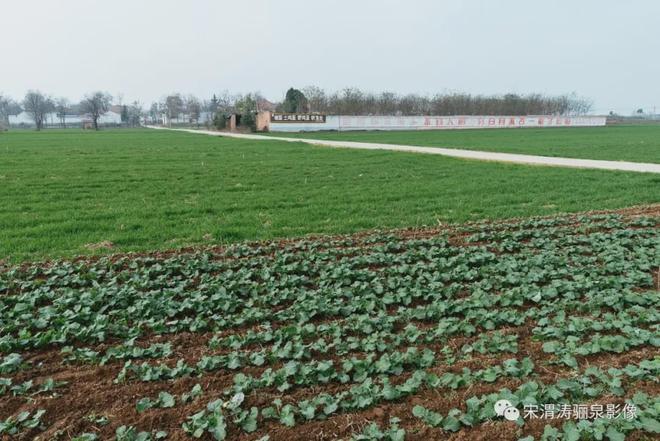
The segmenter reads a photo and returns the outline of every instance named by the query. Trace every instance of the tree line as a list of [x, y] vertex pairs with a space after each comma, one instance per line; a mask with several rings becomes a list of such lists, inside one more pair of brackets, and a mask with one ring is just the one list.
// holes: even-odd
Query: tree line
[[[220, 130], [226, 127], [228, 117], [233, 114], [240, 115], [240, 124], [248, 128], [254, 128], [256, 111], [265, 110], [292, 113], [317, 113], [351, 115], [579, 115], [590, 113], [592, 109], [592, 101], [574, 94], [552, 96], [535, 93], [528, 94], [476, 95], [464, 93], [448, 93], [431, 95], [409, 94], [399, 94], [392, 92], [369, 92], [356, 88], [346, 88], [339, 91], [328, 92], [316, 86], [309, 86], [301, 89], [289, 88], [282, 101], [273, 103], [265, 99], [260, 93], [232, 94], [226, 91], [203, 100], [191, 95], [172, 93], [155, 102], [145, 111], [139, 101], [121, 107], [121, 122], [129, 126], [138, 126], [145, 119], [152, 123], [180, 123], [194, 125], [213, 125]], [[9, 117], [25, 111], [33, 121], [37, 130], [42, 130], [47, 115], [55, 113], [61, 127], [66, 127], [68, 114], [88, 115], [94, 128], [98, 130], [100, 117], [110, 109], [112, 96], [104, 92], [93, 92], [86, 95], [78, 103], [72, 104], [65, 98], [57, 98], [31, 89], [20, 102], [0, 94], [0, 125], [9, 125]]]
[[464, 115], [580, 115], [589, 113], [593, 106], [592, 101], [572, 93], [555, 96], [551, 96], [535, 93], [521, 95], [513, 93], [498, 95], [476, 95], [465, 93], [449, 93], [430, 95], [408, 94], [403, 95], [392, 92], [371, 93], [357, 88], [349, 88], [329, 93], [316, 86], [310, 86], [300, 90], [290, 89], [281, 105], [281, 110], [287, 112], [312, 112], [347, 115], [436, 115], [441, 116]]
[[301, 89], [289, 88], [282, 101], [275, 103], [268, 102], [260, 93], [249, 93], [245, 95], [232, 95], [227, 92], [219, 95], [213, 95], [209, 100], [199, 100], [193, 96], [185, 96], [173, 93], [160, 102], [152, 105], [150, 112], [152, 120], [157, 120], [159, 115], [166, 115], [169, 122], [178, 119], [180, 115], [185, 115], [184, 123], [199, 124], [200, 113], [205, 111], [208, 116], [205, 122], [208, 126], [211, 122], [218, 129], [226, 129], [227, 119], [231, 114], [240, 114], [240, 124], [248, 128], [254, 128], [255, 121], [254, 114], [260, 110], [271, 110], [287, 113], [317, 113], [351, 115], [544, 115], [580, 115], [589, 113], [592, 108], [592, 102], [575, 94], [567, 94], [556, 96], [537, 94], [474, 95], [463, 93], [437, 94], [432, 96], [412, 94], [402, 95], [391, 92], [371, 93], [355, 88], [347, 88], [340, 91], [329, 93], [316, 86], [311, 86]]
[[[107, 93], [98, 91], [87, 94], [77, 103], [72, 103], [66, 98], [62, 97], [56, 98], [37, 90], [29, 90], [22, 101], [18, 102], [10, 97], [0, 94], [0, 125], [9, 126], [9, 117], [18, 115], [23, 112], [27, 113], [38, 131], [44, 128], [47, 116], [54, 113], [58, 119], [60, 127], [67, 128], [67, 117], [73, 114], [86, 116], [90, 119], [95, 130], [99, 130], [99, 118], [110, 110], [113, 97]], [[128, 125], [135, 126], [139, 125], [143, 114], [142, 105], [137, 101], [129, 106], [125, 105], [121, 106], [121, 120]]]
[[[148, 119], [155, 123], [161, 122], [170, 125], [174, 122], [195, 125], [202, 123], [207, 125], [212, 124], [221, 129], [225, 128], [227, 119], [230, 115], [235, 114], [241, 115], [242, 126], [251, 127], [256, 123], [255, 113], [261, 110], [275, 110], [270, 108], [261, 108], [260, 104], [268, 102], [260, 93], [233, 94], [226, 91], [219, 94], [214, 94], [208, 99], [201, 100], [193, 95], [186, 95], [175, 93], [168, 95], [159, 101], [152, 103], [147, 115]], [[205, 115], [204, 122], [200, 120], [203, 114]], [[164, 116], [167, 121], [162, 121]]]

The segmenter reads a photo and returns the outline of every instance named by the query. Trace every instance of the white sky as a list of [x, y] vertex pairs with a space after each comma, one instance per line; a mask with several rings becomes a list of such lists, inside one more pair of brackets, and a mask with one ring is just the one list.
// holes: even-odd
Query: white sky
[[281, 100], [287, 88], [315, 84], [330, 91], [351, 85], [372, 91], [419, 92], [463, 91], [472, 93], [541, 92], [552, 94], [573, 92], [592, 98], [599, 114], [613, 109], [626, 114], [639, 107], [660, 109], [660, 1], [654, 0], [453, 0], [232, 0], [0, 0], [0, 91], [19, 99], [31, 88], [77, 101], [86, 92], [103, 89], [114, 95], [123, 94], [124, 103], [137, 99], [147, 104], [171, 92], [191, 93], [203, 98], [226, 89], [232, 92], [259, 91], [272, 100]]

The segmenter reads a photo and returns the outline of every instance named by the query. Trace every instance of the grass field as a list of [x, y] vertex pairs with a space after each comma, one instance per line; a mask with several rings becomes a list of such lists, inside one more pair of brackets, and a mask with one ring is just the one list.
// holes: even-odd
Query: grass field
[[114, 245], [110, 251], [152, 250], [194, 245], [301, 235], [309, 233], [346, 233], [370, 228], [409, 227], [478, 219], [491, 219], [621, 207], [660, 201], [660, 179], [657, 175], [500, 164], [394, 152], [330, 149], [293, 143], [224, 139], [200, 135], [147, 130], [115, 131], [95, 133], [75, 131], [11, 132], [0, 134], [0, 258], [13, 262], [97, 252], [87, 246], [109, 241]]
[[638, 162], [660, 163], [660, 125], [642, 125], [636, 126], [623, 125], [616, 126], [585, 128], [517, 129], [484, 129], [454, 130], [408, 131], [383, 132], [385, 131], [294, 133], [272, 133], [271, 136], [286, 136], [336, 140], [343, 140], [411, 145], [469, 149], [484, 151], [591, 159], [616, 160]]
[[[505, 441], [652, 440], [660, 433], [659, 281], [660, 206], [639, 211], [476, 224], [446, 228], [244, 245], [206, 251], [26, 265], [0, 272], [0, 439], [82, 441], [212, 440], [261, 441], [327, 440], [382, 441], [472, 440]], [[495, 413], [500, 399], [511, 405], [504, 417]]]

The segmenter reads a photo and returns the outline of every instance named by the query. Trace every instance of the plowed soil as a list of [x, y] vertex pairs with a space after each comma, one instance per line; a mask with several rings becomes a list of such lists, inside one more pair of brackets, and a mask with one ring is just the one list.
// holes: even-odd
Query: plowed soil
[[[423, 230], [402, 230], [333, 237], [318, 237], [226, 247], [76, 259], [71, 262], [46, 262], [6, 268], [0, 273], [0, 358], [16, 352], [22, 357], [22, 366], [0, 374], [15, 386], [31, 380], [34, 386], [26, 393], [0, 393], [0, 420], [12, 420], [24, 411], [46, 410], [36, 428], [23, 428], [0, 439], [70, 440], [86, 432], [102, 439], [115, 439], [116, 428], [127, 425], [146, 432], [166, 431], [168, 440], [192, 439], [181, 426], [214, 399], [228, 399], [238, 373], [259, 378], [267, 369], [277, 370], [294, 358], [268, 358], [264, 364], [203, 370], [173, 378], [146, 381], [130, 371], [124, 381], [116, 381], [128, 358], [107, 361], [70, 359], [70, 348], [96, 351], [100, 356], [127, 343], [126, 329], [131, 329], [132, 346], [145, 349], [156, 343], [170, 343], [172, 353], [155, 357], [135, 356], [133, 366], [142, 364], [174, 366], [181, 360], [193, 368], [204, 356], [232, 354], [227, 338], [275, 331], [291, 326], [334, 324], [346, 331], [338, 341], [326, 336], [327, 351], [311, 345], [323, 335], [303, 335], [298, 342], [309, 346], [309, 356], [297, 360], [304, 364], [316, 360], [332, 361], [337, 371], [348, 358], [363, 359], [373, 352], [406, 351], [409, 347], [434, 351], [432, 365], [388, 374], [391, 384], [402, 384], [416, 369], [439, 375], [499, 366], [506, 360], [530, 358], [535, 370], [521, 378], [502, 375], [492, 382], [476, 381], [456, 389], [426, 386], [402, 399], [376, 402], [358, 410], [336, 412], [322, 419], [305, 420], [298, 414], [293, 428], [260, 414], [277, 399], [294, 405], [323, 393], [336, 394], [361, 384], [360, 380], [294, 383], [285, 391], [266, 385], [246, 393], [242, 409], [259, 408], [256, 431], [246, 432], [226, 413], [228, 440], [256, 440], [268, 435], [272, 441], [350, 439], [375, 422], [384, 431], [395, 417], [409, 440], [513, 440], [530, 435], [539, 438], [547, 424], [561, 429], [562, 420], [531, 420], [520, 426], [496, 416], [453, 431], [431, 426], [410, 412], [418, 404], [445, 416], [453, 407], [465, 412], [467, 399], [518, 387], [530, 380], [547, 385], [575, 377], [590, 367], [621, 368], [660, 356], [654, 341], [632, 342], [623, 351], [602, 351], [575, 357], [578, 366], [562, 364], [557, 354], [544, 351], [543, 317], [589, 318], [606, 323], [610, 314], [629, 313], [630, 327], [657, 333], [659, 296], [660, 205], [648, 207], [529, 220], [520, 219]], [[352, 337], [368, 339], [370, 331], [348, 326], [352, 316], [331, 308], [337, 305], [356, 308], [354, 316], [379, 317], [379, 313], [401, 318], [383, 338], [384, 351], [361, 347], [338, 351], [337, 342]], [[601, 395], [579, 403], [622, 403], [640, 390], [658, 399], [660, 389], [657, 378], [625, 381], [623, 394], [616, 395], [605, 389]], [[473, 334], [450, 333], [426, 340], [392, 342], [411, 323], [421, 332], [430, 331], [446, 321], [474, 325]], [[152, 408], [138, 413], [135, 403], [144, 396], [154, 399], [163, 390], [177, 399], [172, 408]], [[605, 305], [583, 279], [599, 285], [603, 296], [628, 291], [644, 298], [636, 309], [627, 297]], [[440, 304], [444, 298], [450, 306], [444, 315], [413, 319], [403, 313]], [[480, 351], [479, 347], [502, 336], [515, 336], [515, 348]], [[597, 335], [625, 335], [620, 328], [573, 332], [582, 343]], [[246, 353], [274, 349], [274, 341], [245, 342], [237, 351]], [[529, 289], [541, 290], [556, 285], [557, 293], [534, 302], [523, 295]], [[235, 309], [204, 311], [198, 307], [219, 308], [226, 295], [236, 300]], [[485, 317], [491, 311], [512, 312], [509, 324]], [[59, 331], [60, 341], [34, 343], [47, 330]], [[198, 383], [203, 394], [185, 403], [179, 398]], [[632, 429], [626, 439], [650, 439], [657, 434]], [[158, 321], [160, 301], [163, 308], [177, 308], [155, 326], [148, 318]], [[62, 383], [50, 391], [36, 392], [47, 378]], [[522, 295], [520, 302], [506, 305], [500, 301], [505, 295]], [[196, 327], [185, 320], [202, 316], [205, 323]], [[115, 303], [110, 300], [87, 301], [101, 292], [105, 299], [122, 298]], [[264, 316], [251, 317], [250, 308], [267, 311]], [[86, 313], [102, 317], [101, 323], [93, 325]], [[333, 294], [325, 310], [318, 298]], [[21, 322], [27, 343], [19, 343], [21, 332], [17, 324]], [[41, 325], [35, 320], [48, 314]], [[200, 438], [213, 439], [207, 431]], [[514, 324], [516, 315], [526, 318]]]

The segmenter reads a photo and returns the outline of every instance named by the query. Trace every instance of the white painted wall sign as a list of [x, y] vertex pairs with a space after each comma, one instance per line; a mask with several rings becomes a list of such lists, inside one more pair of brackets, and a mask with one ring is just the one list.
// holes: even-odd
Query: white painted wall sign
[[351, 130], [420, 130], [443, 129], [466, 129], [529, 128], [568, 127], [602, 126], [606, 124], [606, 116], [573, 116], [569, 117], [555, 116], [358, 116], [328, 115], [324, 122], [312, 123], [314, 122], [297, 123], [293, 121], [284, 123], [270, 120], [270, 131], [303, 131], [336, 130], [342, 131]]

